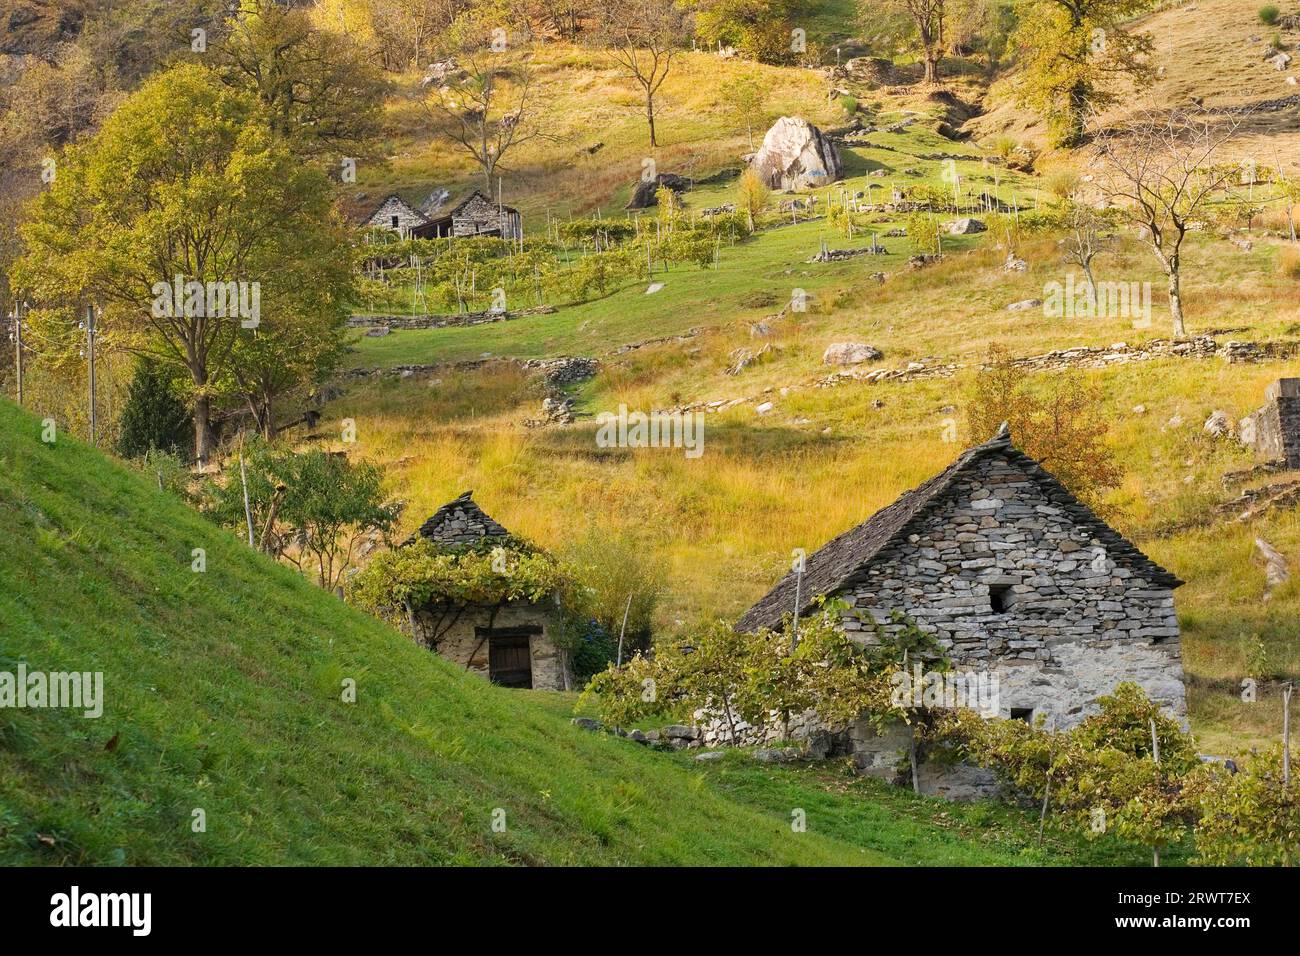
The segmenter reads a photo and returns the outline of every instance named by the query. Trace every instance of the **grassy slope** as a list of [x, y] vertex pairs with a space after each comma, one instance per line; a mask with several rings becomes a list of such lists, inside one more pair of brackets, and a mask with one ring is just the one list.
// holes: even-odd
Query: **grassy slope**
[[[64, 710], [0, 710], [0, 863], [166, 864], [389, 863], [813, 864], [956, 863], [996, 865], [1067, 860], [1140, 863], [1141, 853], [1109, 842], [1088, 845], [1053, 836], [1044, 850], [1032, 845], [1032, 822], [1015, 811], [971, 809], [970, 825], [955, 829], [942, 802], [883, 796], [810, 775], [729, 759], [722, 768], [703, 768], [684, 755], [662, 755], [569, 725], [570, 696], [507, 692], [474, 679], [262, 557], [100, 454], [69, 438], [44, 446], [37, 419], [0, 400], [0, 634], [0, 669], [103, 671], [107, 705], [98, 721]], [[789, 815], [796, 806], [808, 811], [808, 833], [792, 834]], [[341, 681], [357, 680], [357, 703], [340, 702]], [[191, 832], [192, 809], [206, 810], [207, 832]], [[193, 548], [206, 549], [207, 572], [191, 571]], [[507, 832], [492, 833], [491, 813], [506, 810]]]
[[[912, 249], [907, 240], [885, 239], [892, 255], [812, 266], [804, 261], [825, 239], [833, 248], [852, 245], [822, 221], [770, 230], [723, 252], [720, 269], [675, 268], [655, 296], [637, 282], [604, 299], [521, 320], [470, 328], [407, 332], [360, 341], [354, 364], [374, 366], [498, 355], [594, 354], [608, 359], [600, 376], [576, 392], [580, 411], [662, 408], [685, 402], [743, 398], [752, 400], [708, 420], [707, 454], [694, 462], [670, 452], [595, 449], [590, 422], [565, 429], [521, 430], [519, 421], [536, 415], [539, 393], [513, 373], [449, 374], [359, 387], [329, 410], [363, 423], [362, 450], [391, 467], [395, 492], [410, 503], [411, 522], [468, 486], [509, 526], [556, 547], [591, 526], [630, 537], [665, 568], [672, 586], [662, 623], [667, 630], [701, 616], [737, 614], [769, 587], [795, 547], [814, 548], [949, 463], [956, 449], [940, 441], [945, 420], [961, 418], [970, 376], [909, 383], [782, 391], [825, 375], [819, 356], [830, 341], [865, 340], [884, 350], [887, 368], [913, 361], [978, 362], [992, 340], [1023, 356], [1076, 345], [1132, 343], [1168, 334], [1162, 281], [1148, 254], [1130, 240], [1097, 260], [1100, 280], [1153, 283], [1152, 327], [1136, 330], [1128, 319], [1051, 320], [1036, 312], [1007, 313], [1007, 303], [1044, 295], [1045, 282], [1066, 280], [1054, 239], [1029, 239], [1020, 250], [1031, 271], [1008, 277], [985, 236], [952, 241], [949, 262], [916, 273], [900, 269]], [[1236, 492], [1220, 484], [1220, 475], [1252, 461], [1239, 445], [1205, 439], [1199, 426], [1216, 407], [1235, 419], [1258, 407], [1270, 380], [1294, 373], [1293, 361], [1246, 365], [1169, 360], [1087, 373], [1102, 388], [1126, 482], [1112, 497], [1120, 527], [1190, 583], [1177, 594], [1192, 688], [1193, 724], [1207, 750], [1232, 751], [1274, 736], [1278, 705], [1273, 687], [1256, 706], [1239, 702], [1231, 689], [1250, 670], [1279, 677], [1300, 677], [1300, 590], [1290, 584], [1263, 601], [1264, 576], [1254, 557], [1254, 538], [1261, 535], [1285, 553], [1300, 552], [1300, 519], [1285, 510], [1252, 525], [1213, 523], [1199, 530], [1178, 530]], [[1217, 238], [1197, 236], [1186, 249], [1185, 292], [1191, 330], [1234, 329], [1221, 338], [1287, 340], [1300, 328], [1294, 282], [1277, 271], [1278, 243], [1265, 240], [1246, 253]], [[865, 174], [880, 165], [901, 181], [938, 181], [941, 164], [918, 157], [942, 151], [979, 155], [978, 145], [945, 141], [920, 122], [901, 134], [872, 134], [872, 142], [893, 147], [847, 149], [848, 189], [883, 181]], [[1036, 202], [1038, 182], [975, 162], [959, 162], [963, 181], [996, 174], [1000, 196]], [[818, 295], [814, 311], [775, 321], [770, 339], [752, 340], [747, 325], [778, 310], [796, 286]], [[772, 342], [776, 354], [738, 376], [725, 375], [732, 351]], [[889, 121], [926, 102], [897, 89], [874, 94]], [[617, 346], [701, 327], [716, 327], [702, 335], [613, 357]], [[726, 202], [729, 186], [706, 186], [687, 194], [688, 209]], [[1288, 118], [1267, 130], [1286, 143]], [[777, 406], [760, 420], [753, 409], [762, 399]], [[1177, 41], [1194, 45], [1209, 37], [1200, 30]], [[866, 278], [877, 269], [890, 274], [883, 287]], [[1216, 1], [1214, 16], [1238, 15]], [[962, 444], [987, 437], [961, 434]]]

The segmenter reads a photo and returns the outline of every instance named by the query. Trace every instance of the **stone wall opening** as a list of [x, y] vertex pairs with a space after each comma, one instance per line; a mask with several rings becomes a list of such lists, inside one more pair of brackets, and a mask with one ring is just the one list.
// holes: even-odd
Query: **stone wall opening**
[[1012, 594], [1011, 585], [1003, 584], [994, 584], [989, 586], [989, 597], [992, 614], [1004, 614], [1009, 610]]
[[533, 635], [541, 636], [541, 627], [520, 627], [516, 628], [476, 628], [476, 635], [487, 642], [489, 654], [489, 681], [500, 686], [531, 689], [533, 685], [531, 647]]

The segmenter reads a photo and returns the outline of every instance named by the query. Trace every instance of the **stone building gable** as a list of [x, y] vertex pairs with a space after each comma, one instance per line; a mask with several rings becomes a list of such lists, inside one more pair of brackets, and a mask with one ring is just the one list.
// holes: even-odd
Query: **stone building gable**
[[[379, 206], [367, 221], [367, 227], [392, 229], [406, 235], [413, 229], [426, 224], [429, 220], [416, 209], [396, 195], [389, 195]], [[394, 226], [394, 216], [398, 222]]]
[[[1163, 587], [1172, 588], [1182, 583], [1173, 575], [1153, 562], [1118, 532], [1100, 519], [1036, 462], [1015, 448], [1005, 427], [993, 439], [965, 451], [949, 468], [905, 494], [862, 524], [836, 537], [807, 559], [801, 581], [791, 571], [738, 621], [741, 630], [780, 626], [783, 616], [793, 611], [797, 586], [802, 613], [808, 611], [817, 597], [836, 593], [861, 575], [883, 549], [913, 533], [912, 525], [958, 492], [961, 481], [991, 460], [1001, 460], [1021, 470], [1027, 479], [1021, 485], [1035, 484], [1046, 506], [1056, 509], [1095, 539], [1111, 561]], [[991, 504], [982, 504], [977, 510], [991, 509]]]
[[455, 499], [445, 504], [426, 520], [416, 533], [416, 537], [423, 538], [444, 546], [454, 546], [472, 544], [486, 538], [509, 538], [509, 532], [480, 508], [472, 499], [472, 491], [467, 491]]
[[518, 235], [516, 225], [518, 218], [518, 212], [510, 207], [499, 206], [477, 190], [451, 211], [453, 235], [471, 235], [498, 230], [503, 238], [514, 238]]

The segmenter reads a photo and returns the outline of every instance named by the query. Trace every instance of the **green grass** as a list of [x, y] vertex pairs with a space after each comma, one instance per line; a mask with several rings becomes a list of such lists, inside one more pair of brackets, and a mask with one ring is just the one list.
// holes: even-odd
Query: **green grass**
[[[990, 842], [982, 833], [952, 831], [946, 804], [859, 788], [829, 773], [763, 768], [733, 756], [719, 770], [570, 725], [571, 696], [505, 691], [461, 671], [263, 557], [98, 452], [69, 438], [43, 445], [38, 419], [0, 400], [0, 624], [0, 669], [101, 671], [107, 700], [99, 720], [66, 710], [0, 710], [0, 864], [845, 864], [936, 863], [1005, 864], [1093, 859], [1091, 845], [1052, 842], [1044, 853], [1022, 853], [1031, 822], [992, 810], [1020, 838]], [[795, 834], [788, 823], [796, 806], [808, 810], [808, 832]], [[342, 682], [356, 680], [356, 704], [341, 701]], [[194, 548], [206, 551], [206, 572], [192, 571]], [[206, 833], [191, 830], [196, 807], [206, 813]], [[506, 832], [490, 827], [496, 808], [505, 810]]]

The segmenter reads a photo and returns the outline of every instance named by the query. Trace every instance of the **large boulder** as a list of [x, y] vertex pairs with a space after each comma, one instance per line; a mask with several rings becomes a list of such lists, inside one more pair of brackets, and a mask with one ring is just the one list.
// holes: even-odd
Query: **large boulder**
[[948, 224], [947, 231], [952, 235], [966, 235], [980, 233], [986, 231], [987, 227], [982, 221], [973, 218], [965, 217], [956, 220]]
[[635, 187], [631, 198], [626, 209], [643, 209], [657, 205], [657, 192], [659, 188], [666, 187], [678, 194], [689, 189], [690, 181], [684, 177], [670, 173], [661, 173], [650, 179], [640, 179]]
[[837, 148], [819, 129], [802, 118], [781, 116], [766, 134], [761, 147], [749, 163], [751, 167], [769, 188], [777, 190], [790, 190], [822, 186], [842, 178], [843, 168]]
[[825, 350], [822, 360], [823, 364], [832, 365], [851, 365], [880, 359], [883, 355], [879, 350], [869, 344], [854, 342], [831, 343]]

